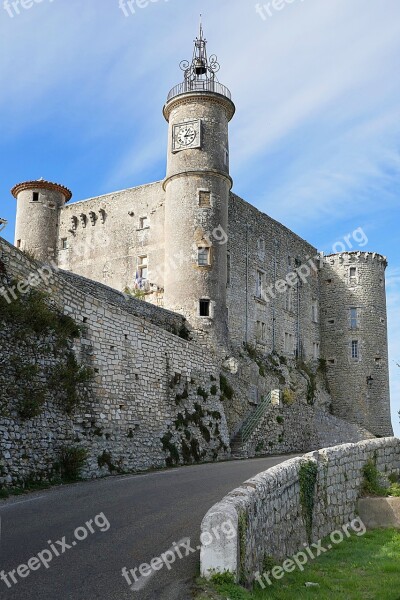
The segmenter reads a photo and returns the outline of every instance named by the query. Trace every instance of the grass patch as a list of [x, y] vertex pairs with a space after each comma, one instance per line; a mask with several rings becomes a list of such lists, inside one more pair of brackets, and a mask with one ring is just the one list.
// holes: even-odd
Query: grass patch
[[[359, 537], [354, 534], [348, 539], [335, 546], [328, 552], [306, 565], [304, 572], [296, 571], [287, 574], [280, 580], [270, 579], [274, 582], [264, 590], [258, 589], [251, 592], [226, 581], [204, 583], [201, 592], [195, 600], [225, 600], [229, 598], [233, 600], [307, 600], [315, 598], [321, 600], [400, 600], [400, 531], [391, 529], [370, 531]], [[305, 588], [305, 582], [319, 583], [319, 587]], [[324, 548], [330, 542], [324, 542]]]

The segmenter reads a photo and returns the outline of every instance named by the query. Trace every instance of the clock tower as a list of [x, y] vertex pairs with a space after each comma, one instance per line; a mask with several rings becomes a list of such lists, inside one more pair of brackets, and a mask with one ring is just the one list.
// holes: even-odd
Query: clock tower
[[184, 314], [198, 335], [199, 340], [210, 344], [225, 345], [227, 341], [227, 314], [226, 297], [227, 275], [228, 206], [232, 180], [229, 173], [229, 148], [228, 125], [236, 111], [229, 90], [216, 79], [219, 66], [216, 55], [207, 57], [207, 44], [200, 25], [200, 32], [195, 44], [192, 62], [182, 61], [181, 68], [184, 72], [184, 80], [170, 91], [162, 113], [169, 124], [168, 143], [167, 174], [164, 183], [166, 194], [165, 217], [165, 282], [164, 303], [166, 308]]

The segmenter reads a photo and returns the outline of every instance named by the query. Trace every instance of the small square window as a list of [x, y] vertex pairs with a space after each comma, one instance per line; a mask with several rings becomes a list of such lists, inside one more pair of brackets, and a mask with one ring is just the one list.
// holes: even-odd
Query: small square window
[[39, 200], [39, 193], [37, 192], [33, 192], [32, 197], [32, 201], [34, 202], [38, 202]]
[[199, 207], [202, 208], [210, 208], [211, 206], [211, 193], [208, 191], [200, 191], [199, 194]]
[[64, 249], [68, 249], [68, 239], [66, 238], [62, 238], [61, 243], [61, 248]]
[[204, 248], [200, 247], [199, 249], [198, 247], [198, 266], [209, 266], [210, 264], [210, 248]]
[[148, 217], [141, 217], [139, 221], [139, 227], [140, 229], [144, 229], [148, 227], [149, 227], [149, 221]]
[[210, 315], [210, 300], [208, 299], [201, 299], [199, 303], [199, 313], [200, 317], [209, 317]]

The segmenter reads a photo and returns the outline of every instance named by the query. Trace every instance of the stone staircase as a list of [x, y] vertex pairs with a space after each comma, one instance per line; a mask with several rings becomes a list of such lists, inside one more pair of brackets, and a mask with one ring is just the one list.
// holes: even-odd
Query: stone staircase
[[271, 397], [272, 393], [270, 392], [267, 396], [263, 398], [257, 407], [244, 421], [240, 429], [232, 439], [231, 442], [231, 452], [232, 458], [243, 458], [247, 457], [246, 444], [247, 443], [265, 415], [267, 409], [271, 403]]

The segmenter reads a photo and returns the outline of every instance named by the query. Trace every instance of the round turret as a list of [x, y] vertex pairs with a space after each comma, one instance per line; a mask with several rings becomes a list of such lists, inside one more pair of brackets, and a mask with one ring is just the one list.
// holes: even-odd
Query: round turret
[[390, 405], [385, 280], [386, 258], [376, 253], [362, 252], [350, 252], [326, 257], [322, 275], [321, 297], [322, 333], [322, 353], [327, 362], [327, 376], [333, 400], [333, 410], [334, 414], [351, 422], [358, 423], [376, 435], [385, 436], [393, 435], [390, 414]]
[[35, 181], [24, 182], [17, 185], [10, 191], [17, 200], [17, 208], [15, 238], [16, 247], [29, 252], [38, 260], [47, 261], [55, 258], [58, 238], [58, 232], [59, 210], [72, 198], [72, 193], [64, 186], [41, 179]]
[[166, 308], [184, 314], [201, 339], [205, 337], [209, 344], [215, 336], [221, 344], [227, 339], [227, 308], [226, 304], [228, 205], [232, 181], [229, 172], [229, 149], [228, 126], [236, 110], [227, 88], [215, 80], [215, 71], [219, 68], [215, 57], [207, 58], [206, 45], [201, 28], [200, 37], [196, 39], [194, 56], [191, 64], [183, 63], [185, 74], [184, 82], [171, 90], [163, 112], [169, 126], [167, 172], [164, 187], [166, 193], [165, 216], [165, 281], [164, 304]]

